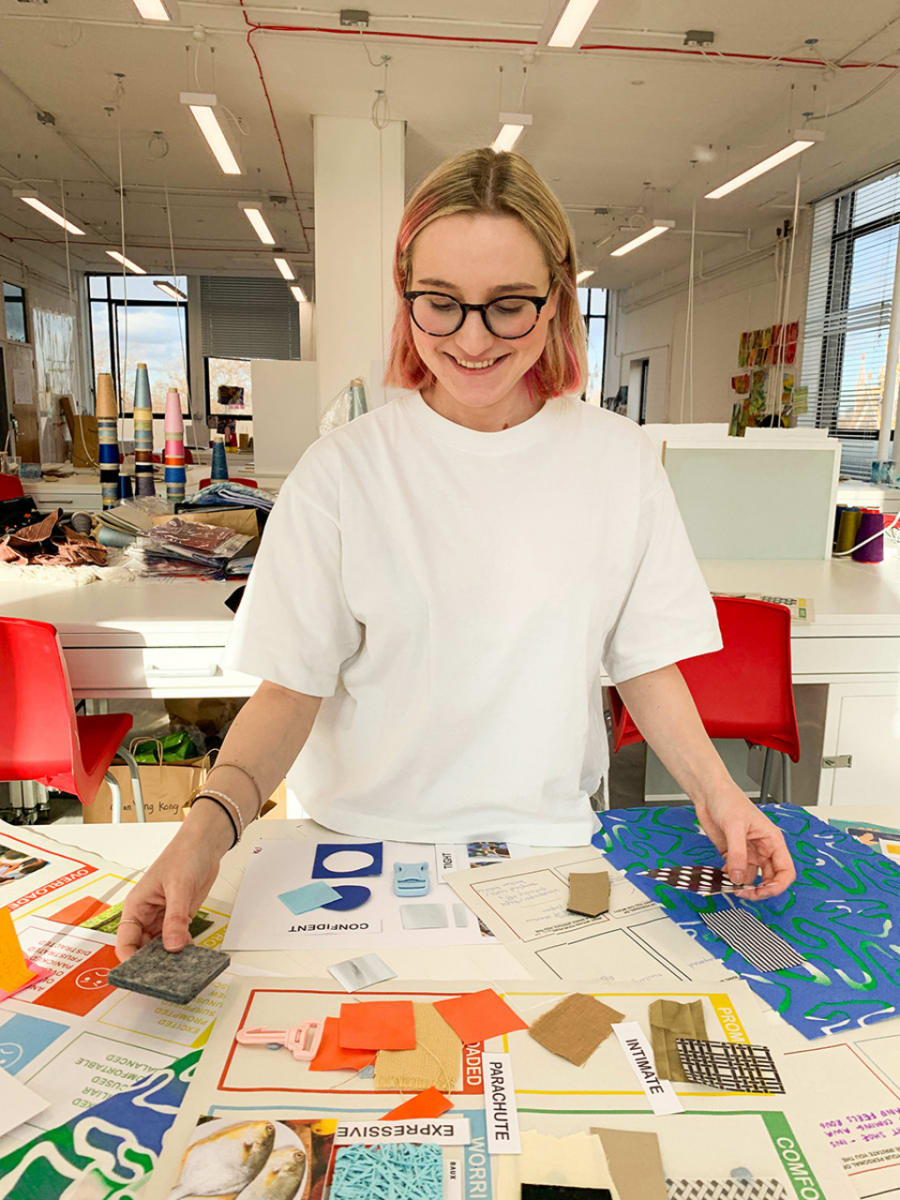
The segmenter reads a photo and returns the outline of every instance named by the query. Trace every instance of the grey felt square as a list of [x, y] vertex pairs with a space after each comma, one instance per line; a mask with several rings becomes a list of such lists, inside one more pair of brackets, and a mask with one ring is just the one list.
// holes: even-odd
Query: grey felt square
[[400, 906], [401, 919], [404, 929], [411, 930], [447, 928], [449, 924], [446, 906], [442, 904], [421, 904], [415, 905], [408, 904]]
[[164, 950], [161, 939], [157, 937], [140, 949], [129, 959], [110, 970], [107, 980], [111, 985], [179, 1004], [188, 1004], [214, 979], [230, 965], [230, 956], [222, 951], [210, 949], [189, 943], [179, 952], [175, 953]]

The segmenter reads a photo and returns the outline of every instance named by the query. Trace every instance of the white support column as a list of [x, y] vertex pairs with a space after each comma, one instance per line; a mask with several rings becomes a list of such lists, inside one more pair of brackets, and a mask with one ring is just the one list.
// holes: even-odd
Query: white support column
[[[898, 236], [893, 285], [892, 302], [881, 409], [880, 429], [878, 445], [878, 462], [886, 462], [890, 455], [891, 424], [896, 410], [898, 391], [897, 373], [898, 353], [900, 349], [900, 228], [898, 228]], [[893, 453], [895, 468], [895, 475], [900, 472], [900, 431], [895, 435]]]
[[404, 203], [404, 122], [392, 121], [379, 130], [369, 118], [314, 116], [315, 167], [315, 344], [318, 367], [319, 408], [322, 413], [352, 377], [364, 378], [370, 408], [383, 401], [382, 376], [395, 309], [391, 269], [392, 252]]

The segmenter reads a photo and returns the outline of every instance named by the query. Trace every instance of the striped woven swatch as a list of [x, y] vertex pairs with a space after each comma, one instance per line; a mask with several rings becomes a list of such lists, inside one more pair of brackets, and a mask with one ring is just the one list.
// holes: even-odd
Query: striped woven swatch
[[754, 915], [743, 909], [731, 908], [710, 913], [698, 913], [706, 925], [722, 940], [744, 957], [752, 966], [761, 971], [773, 971], [803, 966], [804, 960], [785, 939], [770, 929]]

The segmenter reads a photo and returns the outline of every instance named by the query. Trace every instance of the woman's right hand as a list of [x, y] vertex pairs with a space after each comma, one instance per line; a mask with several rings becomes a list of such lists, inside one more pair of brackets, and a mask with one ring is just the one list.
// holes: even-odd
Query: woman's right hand
[[124, 903], [117, 934], [116, 953], [123, 962], [154, 937], [161, 933], [165, 950], [180, 951], [188, 943], [190, 921], [208, 894], [217, 875], [221, 858], [230, 846], [233, 838], [233, 830], [226, 815], [213, 804], [199, 804], [191, 810], [173, 839], [133, 887]]

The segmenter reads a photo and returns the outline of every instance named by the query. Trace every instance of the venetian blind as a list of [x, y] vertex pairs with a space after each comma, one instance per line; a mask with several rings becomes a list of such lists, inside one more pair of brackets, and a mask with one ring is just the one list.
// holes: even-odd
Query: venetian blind
[[814, 206], [809, 287], [803, 345], [801, 384], [808, 388], [808, 412], [799, 422], [827, 428], [842, 441], [842, 474], [869, 479], [872, 461], [876, 459], [892, 297], [900, 222], [900, 171], [896, 168], [818, 201]]
[[203, 353], [207, 357], [233, 359], [298, 359], [300, 355], [299, 320], [298, 305], [282, 279], [213, 276], [200, 278], [201, 318]]

